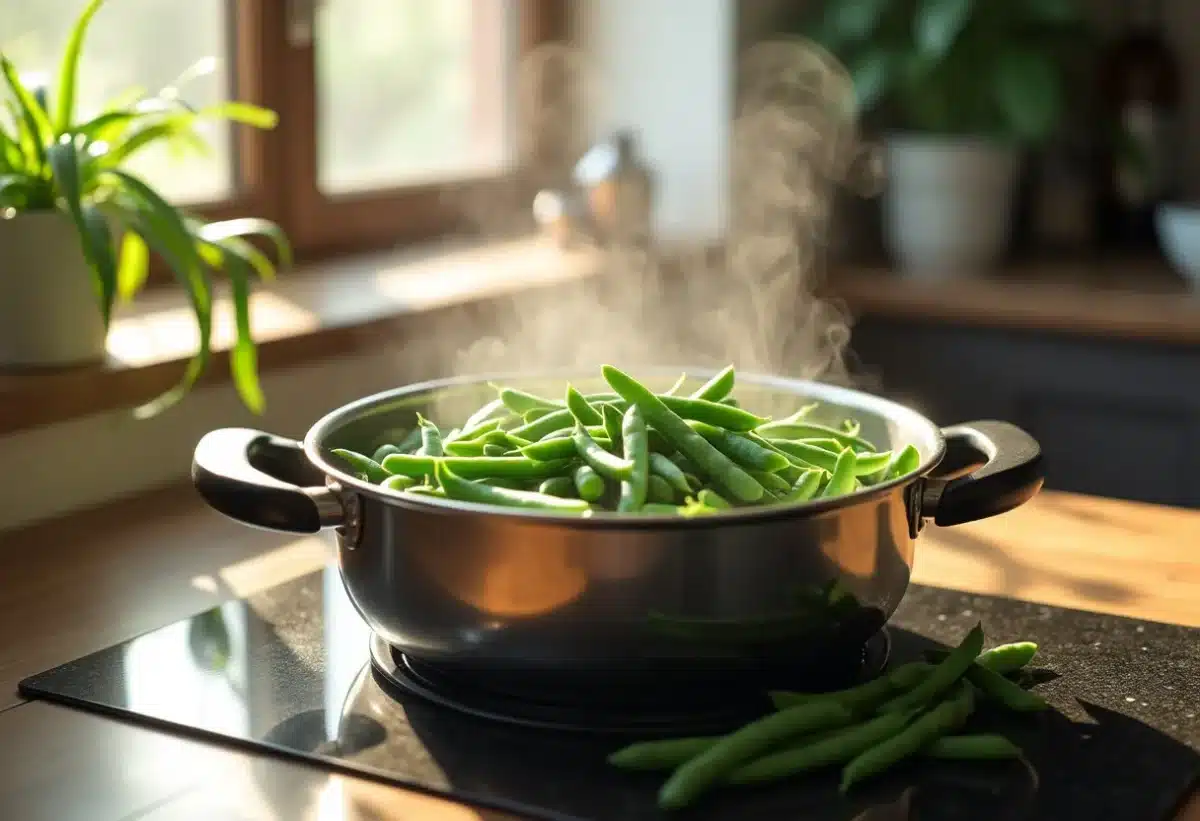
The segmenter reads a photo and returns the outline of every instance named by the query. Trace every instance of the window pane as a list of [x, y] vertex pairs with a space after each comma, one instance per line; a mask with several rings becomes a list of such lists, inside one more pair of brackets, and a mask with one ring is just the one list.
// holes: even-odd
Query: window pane
[[325, 0], [317, 21], [318, 185], [325, 193], [334, 194], [474, 176], [496, 171], [504, 163], [507, 146], [505, 116], [515, 1], [503, 0]]
[[[230, 86], [227, 55], [231, 55], [225, 0], [122, 0], [105, 4], [93, 19], [84, 47], [77, 88], [77, 118], [96, 115], [111, 99], [135, 88], [155, 91], [169, 85], [202, 58], [216, 58], [216, 70], [194, 78], [181, 87], [181, 97], [194, 106], [204, 106], [227, 98]], [[230, 128], [222, 123], [205, 123], [198, 127], [212, 149], [209, 157], [190, 151], [180, 157], [163, 146], [152, 146], [131, 158], [130, 170], [143, 175], [164, 195], [178, 202], [200, 202], [228, 198], [233, 192], [233, 160]], [[56, 86], [61, 50], [85, 0], [29, 0], [25, 2], [5, 2], [0, 19], [0, 49], [22, 73], [44, 72], [48, 78], [51, 94]]]

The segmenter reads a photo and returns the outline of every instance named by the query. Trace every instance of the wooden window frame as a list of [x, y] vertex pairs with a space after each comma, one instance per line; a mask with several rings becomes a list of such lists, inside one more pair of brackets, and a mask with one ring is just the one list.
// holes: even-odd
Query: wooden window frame
[[[288, 39], [288, 0], [238, 0], [230, 3], [230, 33], [234, 67], [231, 97], [265, 106], [279, 113], [279, 125], [271, 132], [235, 126], [235, 193], [226, 201], [188, 207], [191, 212], [210, 220], [247, 216], [264, 217], [278, 222], [288, 234], [300, 259], [310, 259], [374, 249], [435, 238], [453, 228], [458, 218], [445, 195], [451, 190], [496, 183], [496, 179], [417, 185], [331, 197], [322, 195], [317, 184], [317, 150], [316, 49], [320, 44], [295, 45]], [[568, 30], [568, 0], [517, 0], [519, 18], [518, 47], [521, 54], [540, 44], [564, 38]], [[162, 283], [171, 277], [158, 265], [150, 281]]]

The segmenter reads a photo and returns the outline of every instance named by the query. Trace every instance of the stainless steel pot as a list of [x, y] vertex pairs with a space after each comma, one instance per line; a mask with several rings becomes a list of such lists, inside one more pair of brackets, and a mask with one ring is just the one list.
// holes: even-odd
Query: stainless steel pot
[[[301, 533], [336, 529], [340, 570], [350, 598], [371, 628], [399, 649], [431, 662], [552, 673], [628, 672], [637, 675], [684, 670], [755, 668], [796, 661], [802, 651], [818, 658], [831, 644], [863, 641], [891, 616], [908, 587], [917, 535], [927, 520], [949, 526], [1006, 512], [1031, 498], [1042, 485], [1039, 445], [1029, 434], [1006, 422], [982, 421], [941, 429], [913, 410], [869, 394], [824, 384], [762, 376], [738, 375], [737, 396], [747, 408], [784, 413], [809, 400], [821, 403], [815, 417], [836, 423], [849, 414], [861, 422], [863, 435], [885, 448], [913, 444], [923, 457], [917, 474], [841, 497], [793, 506], [747, 508], [696, 519], [600, 514], [586, 519], [480, 507], [431, 497], [405, 497], [358, 480], [329, 459], [331, 447], [368, 450], [411, 429], [417, 412], [448, 423], [461, 420], [495, 395], [486, 383], [496, 381], [555, 396], [568, 380], [583, 390], [606, 389], [578, 373], [446, 379], [409, 386], [350, 403], [316, 422], [301, 443], [254, 430], [225, 428], [205, 435], [195, 450], [192, 474], [197, 490], [215, 510], [252, 526]], [[977, 468], [954, 478], [934, 478], [943, 461]], [[679, 371], [661, 373], [664, 389]]]

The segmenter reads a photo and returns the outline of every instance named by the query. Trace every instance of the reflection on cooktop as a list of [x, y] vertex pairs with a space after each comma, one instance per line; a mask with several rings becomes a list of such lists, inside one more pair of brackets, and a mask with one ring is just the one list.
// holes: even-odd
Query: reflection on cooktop
[[[316, 760], [331, 768], [436, 791], [542, 819], [660, 819], [653, 800], [660, 779], [615, 772], [603, 762], [608, 752], [625, 742], [608, 736], [532, 729], [481, 719], [382, 686], [369, 665], [369, 632], [347, 599], [334, 567], [61, 666], [23, 682], [21, 692], [266, 752]], [[1200, 770], [1200, 631], [918, 587], [913, 587], [890, 627], [892, 664], [910, 661], [931, 645], [954, 642], [981, 617], [994, 641], [1030, 638], [1043, 646], [1038, 660], [1060, 676], [1041, 688], [1058, 713], [1008, 721], [1004, 728], [1026, 747], [1040, 780], [1037, 786], [1021, 765], [944, 765], [903, 768], [845, 800], [836, 795], [836, 775], [815, 775], [774, 787], [719, 790], [689, 817], [701, 819], [802, 818], [840, 820], [906, 818], [935, 819], [1066, 818], [1165, 819]], [[1154, 665], [1129, 665], [1129, 655], [1154, 660]], [[263, 791], [279, 790], [264, 773], [260, 779]]]

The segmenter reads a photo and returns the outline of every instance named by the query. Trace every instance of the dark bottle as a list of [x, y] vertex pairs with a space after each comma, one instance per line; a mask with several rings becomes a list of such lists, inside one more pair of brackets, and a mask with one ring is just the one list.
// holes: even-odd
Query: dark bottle
[[1124, 31], [1100, 54], [1099, 81], [1105, 139], [1098, 188], [1100, 241], [1106, 246], [1142, 251], [1156, 247], [1154, 212], [1160, 203], [1175, 196], [1181, 171], [1178, 164], [1181, 148], [1179, 136], [1181, 88], [1180, 69], [1161, 32], [1159, 0], [1124, 0]]

